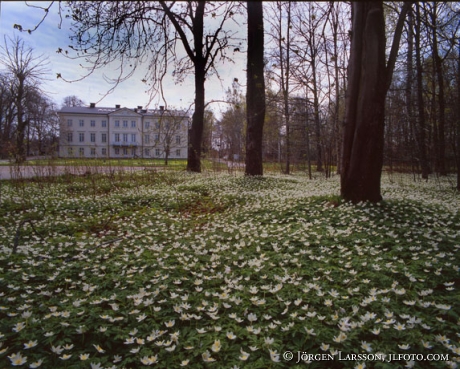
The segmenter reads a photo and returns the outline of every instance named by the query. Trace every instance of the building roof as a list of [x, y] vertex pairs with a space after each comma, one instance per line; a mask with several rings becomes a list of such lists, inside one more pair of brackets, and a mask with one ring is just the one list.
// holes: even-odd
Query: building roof
[[143, 116], [147, 115], [154, 116], [158, 116], [164, 114], [164, 112], [168, 112], [174, 115], [181, 115], [188, 116], [187, 112], [183, 110], [175, 110], [153, 109], [142, 109], [142, 107], [132, 108], [132, 109], [124, 107], [122, 109], [120, 106], [112, 107], [98, 107], [90, 105], [91, 106], [76, 106], [72, 107], [66, 106], [62, 108], [58, 113], [63, 114], [89, 114], [106, 115], [111, 114], [115, 112], [120, 112], [127, 111], [136, 113]]

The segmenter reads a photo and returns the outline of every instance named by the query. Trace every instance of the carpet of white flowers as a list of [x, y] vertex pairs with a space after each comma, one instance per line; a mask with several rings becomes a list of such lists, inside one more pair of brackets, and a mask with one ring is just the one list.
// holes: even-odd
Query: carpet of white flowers
[[[15, 366], [26, 368], [225, 368], [454, 368], [460, 365], [460, 197], [452, 188], [452, 177], [414, 182], [410, 176], [382, 177], [383, 203], [353, 205], [339, 200], [339, 179], [307, 179], [304, 175], [249, 178], [239, 175], [138, 172], [125, 177], [64, 177], [52, 181], [0, 182], [0, 369]], [[404, 354], [399, 361], [375, 360], [381, 354]], [[433, 360], [418, 360], [430, 354]]]

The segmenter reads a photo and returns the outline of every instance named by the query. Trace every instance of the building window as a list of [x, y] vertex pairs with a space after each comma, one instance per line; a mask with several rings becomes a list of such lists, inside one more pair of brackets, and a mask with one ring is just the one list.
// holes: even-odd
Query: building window
[[68, 156], [73, 156], [73, 148], [71, 147], [70, 146], [67, 150]]
[[101, 135], [101, 141], [102, 143], [106, 143], [107, 141], [107, 134], [103, 133]]
[[115, 127], [120, 127], [120, 121], [119, 120], [115, 120]]
[[101, 150], [101, 154], [104, 156], [108, 155], [107, 154], [107, 149], [106, 148], [102, 148]]
[[145, 156], [150, 156], [150, 149], [145, 148], [147, 149], [144, 150]]
[[91, 120], [90, 122], [90, 126], [93, 127], [97, 126], [96, 125], [96, 124], [95, 120]]
[[84, 142], [84, 133], [80, 132], [79, 135], [79, 142]]
[[131, 121], [131, 128], [136, 128], [136, 121]]
[[159, 141], [159, 134], [155, 134], [154, 139], [156, 143]]
[[156, 129], [160, 129], [160, 122], [156, 121], [158, 122], [155, 122], [155, 127]]
[[181, 141], [181, 137], [182, 136], [178, 135], [176, 137], [176, 144], [179, 145], [180, 145]]
[[105, 128], [107, 127], [107, 121], [106, 120], [102, 120], [101, 125], [104, 129]]
[[119, 133], [115, 133], [115, 142], [120, 142], [120, 134]]
[[118, 155], [120, 154], [120, 150], [117, 146], [117, 148], [115, 148], [115, 154]]
[[144, 144], [149, 144], [150, 142], [150, 136], [151, 135], [147, 134], [145, 135], [144, 136]]
[[125, 148], [123, 148], [123, 155], [127, 155], [128, 154], [128, 150], [125, 146]]
[[67, 126], [70, 127], [71, 127], [73, 123], [72, 119], [68, 119], [67, 122]]
[[90, 133], [90, 142], [96, 142], [96, 134], [94, 133]]
[[67, 135], [67, 141], [69, 142], [73, 142], [73, 133], [71, 132], [70, 131]]
[[127, 128], [128, 126], [128, 122], [129, 121], [125, 120], [123, 122], [123, 128]]
[[150, 129], [150, 122], [148, 121], [144, 123], [144, 128], [148, 129], [149, 127]]
[[91, 148], [91, 151], [90, 149], [91, 156], [95, 156], [96, 154], [96, 148]]
[[84, 156], [84, 148], [79, 148], [79, 156], [82, 157]]
[[136, 141], [136, 134], [131, 134], [131, 142], [135, 143]]
[[155, 156], [159, 157], [160, 155], [160, 149], [155, 149]]
[[84, 120], [79, 120], [79, 125], [80, 127], [84, 127]]
[[176, 149], [176, 156], [179, 157], [181, 156], [181, 150], [180, 149]]
[[123, 134], [123, 142], [128, 142], [128, 134]]

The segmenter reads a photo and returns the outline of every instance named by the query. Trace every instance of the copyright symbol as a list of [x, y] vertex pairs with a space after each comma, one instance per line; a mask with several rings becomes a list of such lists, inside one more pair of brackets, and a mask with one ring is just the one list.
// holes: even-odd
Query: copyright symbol
[[283, 359], [287, 361], [289, 361], [293, 359], [293, 353], [289, 351], [287, 351], [283, 353]]

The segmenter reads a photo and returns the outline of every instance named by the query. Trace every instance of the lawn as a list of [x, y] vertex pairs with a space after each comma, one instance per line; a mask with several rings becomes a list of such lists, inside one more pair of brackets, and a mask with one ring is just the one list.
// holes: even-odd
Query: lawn
[[[130, 158], [111, 159], [97, 158], [91, 159], [85, 158], [41, 158], [37, 159], [29, 159], [20, 165], [35, 166], [74, 166], [89, 167], [102, 166], [106, 167], [110, 166], [115, 167], [125, 166], [130, 167], [161, 167], [165, 166], [164, 159], [152, 158], [154, 159]], [[173, 168], [184, 169], [186, 166], [186, 160], [182, 159], [168, 159], [168, 166]], [[3, 160], [0, 165], [10, 166], [15, 164], [7, 160]]]
[[47, 368], [252, 368], [454, 368], [460, 360], [460, 196], [453, 191], [450, 177], [415, 183], [410, 176], [383, 177], [383, 203], [351, 205], [340, 200], [338, 178], [308, 180], [304, 175], [246, 178], [240, 174], [230, 174], [143, 171], [124, 175], [64, 176], [50, 180], [0, 182], [0, 367]]

